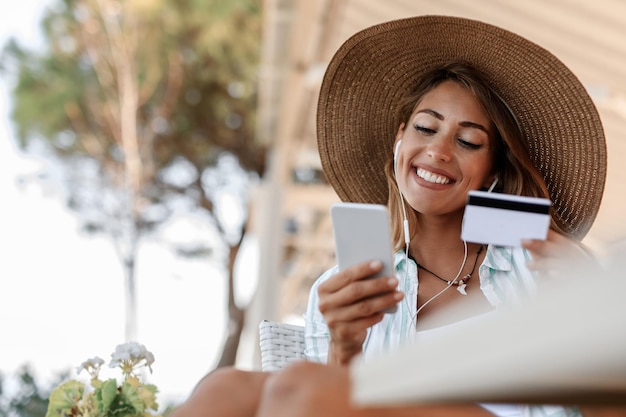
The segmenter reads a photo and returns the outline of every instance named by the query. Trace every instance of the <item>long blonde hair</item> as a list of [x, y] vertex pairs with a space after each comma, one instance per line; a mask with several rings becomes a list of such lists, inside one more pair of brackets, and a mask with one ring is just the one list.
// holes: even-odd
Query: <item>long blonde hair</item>
[[[405, 129], [414, 110], [424, 95], [445, 81], [453, 81], [472, 92], [481, 104], [494, 125], [496, 133], [494, 148], [493, 174], [497, 175], [498, 181], [495, 191], [510, 194], [549, 198], [549, 193], [543, 177], [530, 159], [526, 143], [514, 116], [506, 104], [489, 85], [483, 75], [468, 64], [461, 62], [455, 62], [432, 70], [426, 73], [413, 90], [400, 102], [397, 126], [404, 124]], [[396, 251], [404, 246], [403, 229], [403, 216], [399, 192], [394, 173], [393, 158], [389, 158], [384, 166], [388, 185], [388, 205], [391, 218], [392, 237]], [[418, 225], [417, 214], [412, 210], [407, 210], [407, 217], [410, 229], [414, 233]], [[555, 222], [552, 215], [551, 228], [562, 232]]]

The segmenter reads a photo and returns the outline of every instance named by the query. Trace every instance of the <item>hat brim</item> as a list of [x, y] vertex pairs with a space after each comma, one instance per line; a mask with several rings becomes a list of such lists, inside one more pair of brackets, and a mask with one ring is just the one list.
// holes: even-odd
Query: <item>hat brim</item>
[[555, 211], [555, 222], [571, 237], [582, 239], [591, 227], [599, 209], [606, 177], [606, 145], [601, 121], [595, 106], [578, 78], [550, 52], [520, 36], [490, 24], [463, 18], [443, 16], [421, 16], [382, 23], [357, 33], [342, 45], [330, 62], [323, 80], [318, 103], [317, 120], [318, 146], [323, 169], [329, 182], [343, 201], [386, 204], [388, 199], [384, 163], [390, 157], [397, 128], [396, 121], [398, 100], [411, 90], [423, 73], [432, 67], [458, 61], [467, 62], [485, 75], [492, 87], [511, 109], [519, 123], [532, 160], [545, 179]]

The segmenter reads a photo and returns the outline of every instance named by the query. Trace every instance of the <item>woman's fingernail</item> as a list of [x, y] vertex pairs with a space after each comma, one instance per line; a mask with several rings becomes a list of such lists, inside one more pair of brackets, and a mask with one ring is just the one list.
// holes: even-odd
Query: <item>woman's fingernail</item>
[[381, 261], [377, 260], [375, 260], [371, 262], [370, 265], [371, 268], [374, 269], [380, 268], [382, 264]]
[[392, 277], [388, 279], [388, 285], [393, 287], [397, 286], [398, 282], [398, 280], [394, 277]]

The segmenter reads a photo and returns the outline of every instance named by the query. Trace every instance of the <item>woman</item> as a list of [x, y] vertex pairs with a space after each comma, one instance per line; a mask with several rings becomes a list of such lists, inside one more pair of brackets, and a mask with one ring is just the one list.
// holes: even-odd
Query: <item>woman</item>
[[[318, 107], [318, 142], [324, 173], [344, 201], [389, 204], [397, 252], [395, 259], [396, 277], [361, 280], [381, 268], [379, 263], [365, 263], [340, 272], [333, 268], [321, 277], [312, 290], [306, 318], [307, 354], [314, 361], [347, 366], [358, 355], [378, 354], [437, 330], [449, 331], [502, 305], [511, 305], [534, 294], [537, 280], [531, 269], [548, 270], [559, 267], [575, 253], [580, 259], [579, 239], [589, 230], [599, 207], [606, 170], [606, 152], [601, 124], [594, 106], [575, 76], [550, 53], [514, 34], [484, 23], [452, 17], [426, 16], [379, 24], [354, 35], [337, 52], [326, 71]], [[273, 376], [222, 369], [203, 381], [179, 415], [299, 415], [386, 416], [445, 415], [581, 415], [577, 409], [473, 404], [401, 407], [390, 409], [358, 409], [350, 404], [348, 367], [301, 363]], [[467, 191], [483, 188], [511, 194], [547, 197], [553, 201], [552, 226], [546, 241], [526, 241], [523, 248], [488, 247], [459, 239]], [[383, 314], [384, 309], [400, 302], [397, 314]], [[406, 218], [408, 234], [403, 233]]]
[[[405, 253], [396, 253], [395, 264], [399, 285], [393, 280], [360, 280], [373, 271], [368, 265], [339, 272], [336, 267], [326, 272], [313, 286], [306, 315], [307, 356], [312, 361], [345, 364], [362, 351], [366, 356], [385, 351], [415, 337], [424, 337], [419, 330], [449, 324], [534, 296], [537, 278], [529, 269], [550, 271], [562, 257], [585, 259], [578, 242], [590, 227], [599, 207], [606, 170], [606, 153], [601, 123], [592, 102], [574, 75], [550, 53], [514, 34], [481, 22], [440, 16], [425, 16], [380, 24], [356, 34], [343, 45], [331, 60], [322, 85], [318, 109], [318, 142], [322, 164], [329, 181], [344, 201], [385, 204], [389, 207], [395, 245]], [[460, 239], [465, 202], [469, 190], [495, 188], [495, 192], [552, 199], [551, 228], [546, 241], [525, 241], [525, 248], [487, 247]], [[382, 315], [383, 307], [394, 304], [404, 295], [397, 315]], [[456, 316], [434, 314], [455, 307]], [[469, 294], [464, 297], [452, 289], [456, 286]], [[408, 223], [408, 237], [403, 230], [405, 217]]]
[[[399, 128], [395, 138], [395, 152], [385, 165], [395, 243], [398, 250], [395, 260], [397, 275], [403, 282], [399, 287], [396, 280], [361, 280], [373, 272], [369, 264], [339, 272], [335, 267], [322, 276], [313, 287], [307, 312], [307, 353], [310, 360], [346, 365], [361, 350], [367, 335], [366, 353], [383, 352], [414, 336], [413, 328], [436, 327], [485, 312], [498, 305], [506, 305], [535, 291], [535, 279], [527, 268], [528, 253], [521, 248], [499, 248], [460, 240], [461, 228], [468, 191], [493, 188], [512, 194], [550, 198], [543, 179], [528, 157], [521, 134], [507, 108], [491, 90], [478, 72], [466, 63], [453, 63], [425, 72], [417, 86], [400, 106]], [[455, 304], [457, 317], [446, 315], [446, 323], [431, 317], [436, 311], [445, 310], [448, 304]], [[406, 297], [398, 314], [383, 316], [381, 307], [396, 303], [405, 293]], [[556, 232], [551, 232], [549, 242], [558, 242], [561, 251], [566, 246], [566, 239]], [[405, 241], [403, 225], [406, 213], [409, 235]], [[455, 286], [463, 293], [448, 290]], [[351, 174], [344, 173], [342, 183]], [[553, 229], [559, 230], [559, 225], [553, 222]]]

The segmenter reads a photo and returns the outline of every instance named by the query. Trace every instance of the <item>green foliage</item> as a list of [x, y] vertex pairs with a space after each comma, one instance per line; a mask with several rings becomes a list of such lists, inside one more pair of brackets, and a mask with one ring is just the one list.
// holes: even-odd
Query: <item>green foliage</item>
[[[128, 137], [124, 138], [123, 118], [131, 112], [135, 125], [130, 135], [135, 135], [141, 164], [139, 187], [133, 191], [141, 202], [138, 224], [148, 227], [153, 220], [144, 215], [153, 206], [164, 208], [163, 203], [173, 196], [182, 196], [212, 212], [213, 203], [200, 181], [203, 171], [217, 163], [219, 156], [225, 152], [235, 155], [243, 169], [260, 176], [265, 169], [265, 149], [254, 142], [254, 121], [261, 26], [261, 15], [258, 0], [134, 0], [99, 2], [92, 0], [59, 0], [42, 21], [47, 45], [40, 51], [29, 51], [13, 39], [3, 49], [2, 68], [14, 77], [12, 117], [20, 144], [25, 150], [43, 141], [71, 170], [76, 170], [83, 159], [94, 160], [100, 182], [96, 188], [123, 189], [127, 184], [122, 179], [128, 172]], [[164, 179], [163, 171], [182, 162], [193, 168], [195, 174], [188, 184], [173, 184]], [[80, 192], [88, 185], [68, 175], [68, 205], [80, 212], [89, 200]], [[85, 215], [85, 228], [102, 229], [94, 222], [105, 223]]]
[[92, 391], [85, 393], [85, 387], [83, 383], [73, 380], [60, 385], [52, 392], [46, 417], [73, 416], [108, 417], [136, 417], [153, 416], [147, 410], [158, 410], [156, 399], [156, 387], [152, 385], [139, 385], [127, 379], [118, 387], [116, 379], [110, 379], [105, 381]]
[[[99, 401], [103, 406], [97, 410], [99, 414], [89, 414], [93, 417], [99, 416], [152, 416], [151, 412], [159, 410], [156, 397], [158, 391], [156, 386], [152, 384], [140, 384], [136, 378], [128, 378], [121, 386], [119, 395], [116, 382], [113, 378], [102, 382], [96, 378], [91, 380], [91, 384], [93, 389], [92, 394], [85, 396], [85, 385], [79, 381], [73, 380], [56, 383], [57, 388], [50, 393], [50, 388], [46, 388], [37, 383], [31, 369], [24, 365], [14, 378], [18, 384], [14, 392], [9, 394], [6, 390], [7, 379], [0, 373], [0, 417], [42, 417], [77, 416], [79, 411], [76, 405], [80, 403], [85, 408], [96, 409]], [[163, 411], [163, 417], [170, 415], [176, 405], [172, 404]], [[59, 381], [67, 380], [69, 373], [65, 372], [57, 377]]]
[[[0, 68], [14, 80], [12, 118], [20, 146], [27, 150], [45, 149], [46, 154], [62, 162], [65, 197], [69, 208], [78, 213], [84, 231], [106, 233], [112, 240], [124, 267], [128, 293], [127, 330], [137, 328], [131, 321], [135, 319], [134, 266], [141, 237], [165, 222], [174, 210], [203, 210], [210, 215], [223, 242], [234, 254], [243, 238], [245, 221], [234, 227], [222, 223], [214, 211], [219, 193], [215, 189], [237, 186], [242, 207], [247, 208], [246, 186], [264, 173], [266, 148], [254, 141], [258, 65], [261, 39], [261, 0], [56, 0], [42, 20], [45, 44], [41, 50], [31, 51], [12, 39], [3, 47]], [[232, 156], [237, 160], [237, 168], [221, 169], [220, 162]], [[200, 248], [192, 250], [193, 254], [214, 252]], [[233, 279], [229, 264], [229, 279]]]
[[109, 366], [119, 368], [125, 377], [120, 384], [113, 378], [102, 381], [99, 377], [99, 373], [103, 360], [97, 357], [87, 360], [79, 368], [79, 372], [85, 369], [91, 376], [90, 388], [75, 379], [61, 384], [51, 392], [49, 406], [45, 417], [151, 417], [156, 415], [151, 412], [158, 410], [158, 404], [156, 400], [157, 389], [155, 385], [143, 383], [135, 374], [138, 368], [151, 365], [154, 360], [152, 353], [146, 350], [144, 346], [134, 342], [118, 345], [112, 356], [112, 360]]
[[[7, 391], [8, 383], [7, 379], [0, 375], [0, 417], [45, 417], [48, 405], [49, 389], [38, 384], [32, 370], [28, 365], [24, 365], [16, 374], [14, 378], [16, 385], [10, 392]], [[59, 375], [59, 380], [66, 378], [66, 374]]]
[[82, 399], [84, 392], [84, 385], [77, 381], [72, 380], [62, 384], [52, 392], [49, 398], [49, 410], [54, 410], [54, 413], [48, 411], [45, 417], [51, 417], [68, 415], [72, 415], [75, 413], [74, 406], [75, 408], [75, 403]]
[[117, 394], [117, 383], [115, 379], [110, 379], [103, 382], [96, 390], [95, 394], [98, 401], [98, 408], [100, 412], [104, 415], [106, 411], [110, 409], [112, 403], [116, 400]]

